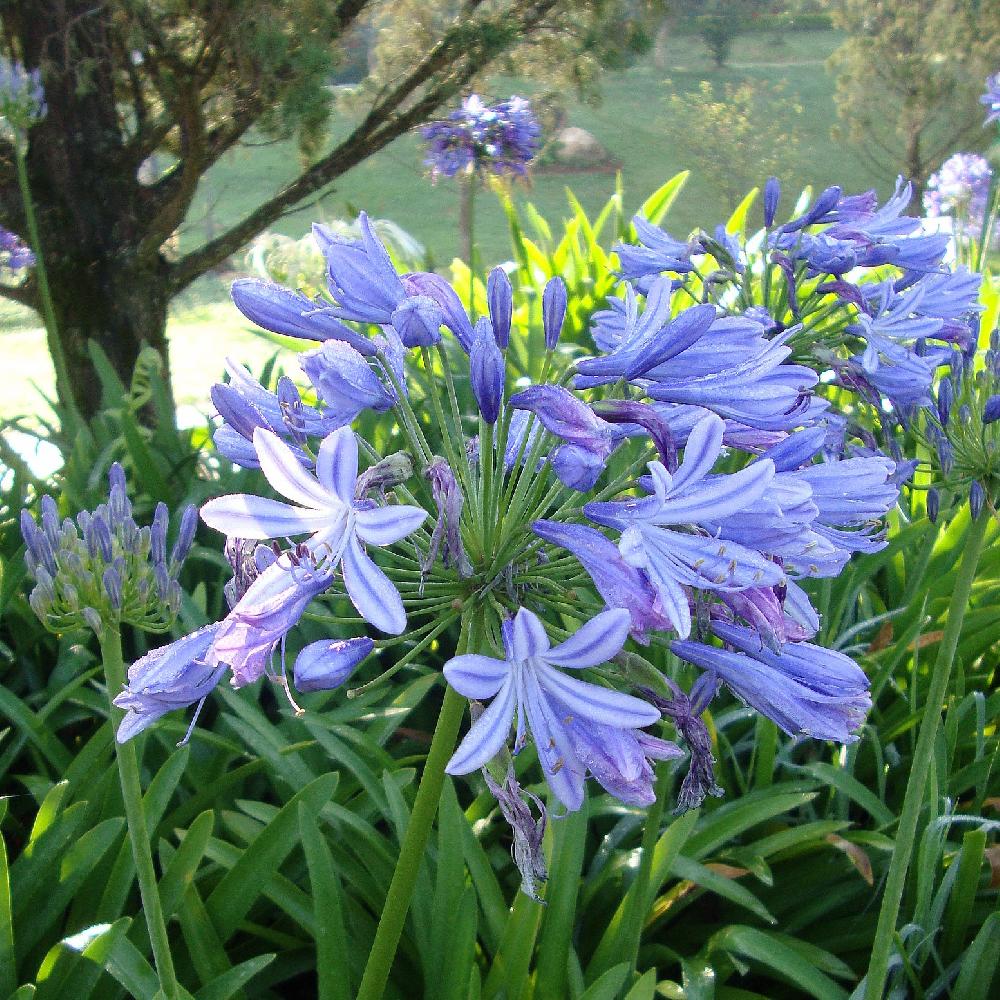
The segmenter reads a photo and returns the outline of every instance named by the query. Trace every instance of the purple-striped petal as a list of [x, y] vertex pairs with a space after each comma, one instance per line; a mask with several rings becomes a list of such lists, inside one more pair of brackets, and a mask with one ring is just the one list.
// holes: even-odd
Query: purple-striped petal
[[306, 507], [313, 508], [329, 507], [330, 499], [317, 480], [305, 471], [291, 449], [272, 432], [259, 427], [254, 430], [253, 441], [263, 473], [268, 482], [278, 493]]
[[445, 664], [443, 671], [448, 682], [458, 692], [467, 698], [486, 699], [495, 696], [506, 679], [512, 675], [509, 662], [478, 654], [466, 654], [454, 657]]
[[511, 648], [508, 652], [509, 658], [517, 662], [522, 662], [533, 656], [545, 655], [550, 647], [550, 642], [541, 623], [535, 614], [529, 610], [522, 607], [513, 620], [511, 628]]
[[390, 580], [362, 549], [356, 537], [351, 537], [344, 551], [342, 563], [345, 584], [349, 597], [361, 616], [382, 631], [391, 634], [399, 634], [406, 629], [407, 619], [400, 595]]
[[207, 525], [231, 537], [250, 539], [283, 538], [290, 535], [315, 532], [327, 525], [331, 518], [331, 512], [300, 508], [278, 501], [246, 494], [234, 494], [210, 500], [201, 509], [201, 517]]
[[545, 661], [560, 667], [577, 669], [591, 667], [608, 661], [620, 651], [628, 635], [631, 620], [628, 610], [613, 608], [599, 614], [562, 643], [554, 647], [544, 654]]
[[317, 458], [317, 478], [324, 488], [332, 493], [346, 505], [351, 505], [354, 499], [355, 485], [358, 473], [358, 447], [354, 433], [350, 427], [342, 427], [329, 434], [321, 444]]
[[515, 689], [512, 677], [507, 679], [491, 703], [470, 729], [446, 767], [446, 773], [456, 775], [469, 773], [485, 765], [497, 755], [506, 742], [512, 722], [515, 704]]
[[415, 531], [428, 516], [427, 511], [420, 507], [404, 505], [392, 505], [356, 511], [357, 534], [364, 542], [378, 546], [390, 545]]
[[744, 510], [763, 496], [775, 475], [773, 465], [770, 460], [762, 459], [733, 474], [719, 476], [708, 482], [703, 482], [686, 494], [666, 501], [660, 514], [651, 520], [662, 524], [701, 523], [732, 515]]
[[672, 491], [680, 492], [709, 473], [717, 460], [721, 449], [725, 426], [723, 420], [713, 413], [698, 421], [692, 429], [685, 446], [683, 460], [672, 480]]
[[574, 715], [601, 724], [619, 728], [633, 728], [651, 725], [661, 719], [659, 710], [638, 698], [564, 674], [547, 664], [540, 664], [536, 671], [539, 683], [543, 690], [556, 699]]
[[583, 801], [585, 768], [578, 759], [565, 729], [546, 698], [533, 671], [525, 670], [523, 676], [524, 683], [523, 702], [538, 755], [546, 780], [553, 792], [570, 811], [578, 810]]

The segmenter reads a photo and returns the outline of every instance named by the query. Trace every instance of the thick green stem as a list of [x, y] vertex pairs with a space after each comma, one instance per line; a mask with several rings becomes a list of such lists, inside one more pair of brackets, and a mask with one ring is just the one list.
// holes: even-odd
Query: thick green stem
[[957, 578], [947, 614], [944, 630], [931, 676], [899, 821], [896, 839], [879, 916], [864, 995], [867, 1000], [882, 1000], [888, 968], [905, 881], [914, 845], [918, 819], [924, 796], [943, 704], [946, 698], [954, 659], [980, 557], [991, 518], [984, 513], [971, 522], [966, 536]]
[[35, 274], [49, 351], [55, 372], [57, 396], [75, 422], [80, 419], [73, 392], [59, 335], [53, 302], [48, 282], [47, 273], [28, 176], [24, 152], [18, 144], [14, 146], [18, 180], [25, 212], [29, 242], [35, 257]]
[[[177, 1000], [181, 995], [170, 951], [168, 935], [161, 905], [144, 812], [138, 760], [134, 742], [115, 744], [117, 762], [128, 830], [139, 886], [143, 912], [146, 922], [161, 990], [166, 1000]], [[125, 670], [122, 658], [120, 634], [116, 628], [106, 626], [99, 636], [112, 721], [116, 724], [123, 713], [112, 704], [116, 694], [125, 684]]]
[[[447, 761], [453, 753], [467, 700], [448, 686], [403, 841], [356, 1000], [380, 1000], [386, 986], [437, 810], [443, 786]], [[478, 648], [474, 616], [465, 641], [465, 649]]]

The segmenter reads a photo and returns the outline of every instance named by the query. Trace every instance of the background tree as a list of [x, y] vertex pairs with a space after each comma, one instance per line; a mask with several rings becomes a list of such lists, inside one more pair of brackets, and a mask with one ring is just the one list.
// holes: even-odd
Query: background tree
[[701, 81], [697, 93], [673, 94], [669, 97], [669, 128], [671, 141], [690, 150], [691, 165], [725, 194], [730, 210], [734, 208], [749, 189], [770, 175], [788, 171], [789, 161], [794, 162], [799, 143], [793, 120], [804, 111], [795, 99], [788, 96], [780, 83], [774, 85], [747, 80], [717, 88], [709, 81]]
[[[95, 410], [95, 378], [87, 348], [91, 338], [103, 348], [119, 374], [127, 380], [144, 341], [158, 350], [166, 363], [166, 318], [170, 299], [286, 213], [327, 189], [331, 182], [427, 118], [501, 58], [525, 46], [540, 72], [558, 66], [579, 84], [592, 81], [595, 69], [637, 33], [609, 28], [634, 22], [648, 5], [601, 0], [399, 0], [389, 3], [361, 0], [0, 0], [0, 52], [42, 70], [49, 115], [31, 131], [27, 162], [59, 330], [76, 404], [85, 414]], [[300, 174], [231, 225], [178, 256], [164, 251], [185, 219], [207, 170], [250, 134], [272, 138], [297, 137], [305, 162]], [[328, 84], [356, 54], [360, 30], [376, 35], [370, 75], [358, 89], [349, 131], [331, 147], [324, 138], [335, 108]], [[24, 214], [15, 178], [13, 150], [0, 142], [0, 223], [23, 234]], [[37, 290], [30, 280], [14, 288], [0, 286], [0, 295], [37, 308]], [[150, 172], [147, 160], [156, 153], [166, 168]]]
[[834, 25], [848, 32], [848, 38], [829, 61], [837, 76], [837, 103], [845, 134], [858, 143], [871, 169], [889, 179], [901, 172], [915, 183], [918, 205], [927, 178], [952, 151], [981, 147], [988, 137], [982, 127], [982, 107], [977, 103], [987, 75], [1000, 66], [1000, 4], [961, 0], [845, 0], [833, 9]]

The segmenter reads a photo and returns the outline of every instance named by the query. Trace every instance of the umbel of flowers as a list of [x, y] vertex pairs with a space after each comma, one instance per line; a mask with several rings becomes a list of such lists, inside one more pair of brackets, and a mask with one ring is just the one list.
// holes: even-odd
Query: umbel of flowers
[[[506, 353], [512, 334], [512, 289], [502, 269], [489, 275], [489, 314], [473, 323], [450, 286], [434, 273], [400, 273], [362, 215], [360, 241], [315, 229], [328, 266], [329, 298], [311, 300], [274, 284], [244, 279], [232, 291], [240, 309], [266, 329], [317, 342], [300, 357], [307, 388], [283, 376], [272, 391], [231, 362], [229, 382], [215, 387], [218, 450], [231, 462], [261, 469], [274, 496], [230, 495], [206, 503], [201, 517], [228, 539], [231, 610], [223, 621], [147, 657], [129, 676], [127, 738], [159, 717], [140, 696], [169, 685], [172, 704], [200, 699], [204, 668], [224, 668], [237, 688], [269, 674], [285, 687], [284, 641], [312, 601], [350, 602], [357, 616], [356, 635], [314, 644], [300, 653], [292, 674], [302, 691], [338, 686], [367, 658], [406, 633], [416, 654], [454, 622], [462, 625], [460, 647], [443, 672], [452, 689], [485, 706], [451, 758], [448, 771], [468, 774], [533, 745], [543, 778], [566, 809], [579, 807], [589, 777], [628, 804], [646, 805], [654, 798], [652, 761], [682, 754], [669, 737], [678, 733], [692, 757], [679, 804], [688, 808], [715, 791], [709, 741], [700, 736], [700, 715], [722, 684], [791, 734], [848, 742], [855, 739], [870, 704], [865, 675], [847, 656], [812, 643], [820, 624], [801, 581], [838, 575], [854, 552], [874, 552], [884, 544], [879, 520], [896, 503], [899, 479], [907, 474], [819, 396], [820, 374], [829, 369], [873, 404], [897, 350], [928, 370], [948, 357], [914, 349], [883, 317], [909, 302], [922, 338], [966, 343], [969, 275], [930, 270], [938, 245], [901, 216], [904, 190], [885, 208], [871, 197], [824, 192], [806, 214], [769, 233], [772, 284], [784, 283], [780, 320], [751, 294], [765, 278], [728, 233], [683, 245], [638, 219], [641, 244], [620, 246], [624, 293], [594, 318], [592, 357], [559, 343], [567, 296], [559, 278], [547, 286], [540, 315], [546, 353], [541, 379], [515, 391]], [[836, 241], [858, 254], [925, 262], [917, 283], [883, 277], [873, 289], [823, 268], [815, 254]], [[690, 697], [654, 674], [642, 647], [668, 649], [704, 674]], [[390, 423], [402, 450], [383, 455], [351, 426], [369, 412]], [[786, 319], [818, 313], [825, 319], [822, 361], [795, 362], [793, 345], [818, 339]], [[845, 313], [838, 336], [844, 345], [867, 339], [888, 356], [865, 367], [864, 353], [836, 355], [830, 330], [833, 304]], [[923, 281], [938, 292], [934, 309]]]
[[516, 96], [494, 104], [486, 104], [479, 95], [473, 94], [465, 98], [459, 107], [451, 112], [446, 119], [434, 122], [424, 127], [422, 133], [427, 145], [426, 164], [435, 176], [453, 177], [457, 174], [524, 174], [528, 164], [539, 151], [540, 128], [526, 99]]

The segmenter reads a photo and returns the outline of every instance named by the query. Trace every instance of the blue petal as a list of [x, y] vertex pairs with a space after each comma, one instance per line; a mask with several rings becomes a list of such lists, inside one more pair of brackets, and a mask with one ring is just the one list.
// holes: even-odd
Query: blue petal
[[523, 701], [541, 765], [547, 782], [554, 793], [570, 812], [579, 809], [583, 801], [585, 768], [576, 755], [565, 729], [548, 702], [533, 671], [525, 670], [523, 675], [524, 685]]
[[306, 472], [290, 448], [271, 431], [259, 427], [254, 430], [253, 440], [262, 471], [270, 485], [280, 494], [308, 508], [324, 508], [329, 506], [330, 498], [316, 479]]
[[506, 679], [511, 676], [510, 664], [505, 661], [478, 654], [465, 654], [453, 658], [446, 663], [443, 669], [447, 682], [466, 698], [485, 699], [495, 696]]
[[427, 511], [420, 507], [404, 505], [388, 505], [388, 506], [356, 511], [357, 536], [365, 542], [378, 546], [389, 545], [407, 536], [420, 527], [428, 515]]
[[511, 659], [516, 662], [523, 662], [533, 656], [538, 656], [546, 654], [550, 647], [550, 642], [541, 623], [535, 614], [522, 606], [513, 620], [511, 630]]
[[354, 500], [355, 487], [358, 471], [358, 447], [354, 433], [350, 427], [342, 427], [329, 434], [321, 444], [317, 460], [317, 476], [320, 483], [346, 505], [351, 505]]
[[615, 608], [603, 612], [585, 624], [564, 642], [554, 647], [544, 654], [544, 658], [548, 663], [567, 668], [581, 668], [592, 667], [608, 661], [620, 651], [628, 635], [630, 624], [630, 613], [623, 609]]
[[537, 680], [544, 691], [555, 698], [573, 714], [589, 721], [618, 728], [633, 728], [650, 725], [660, 720], [661, 716], [659, 710], [638, 698], [566, 675], [553, 667], [543, 663], [536, 670]]
[[348, 595], [361, 616], [382, 631], [391, 634], [400, 634], [406, 629], [407, 619], [400, 595], [390, 580], [362, 549], [356, 537], [352, 536], [345, 549], [342, 563], [345, 583]]
[[329, 523], [332, 515], [327, 511], [319, 511], [297, 507], [278, 501], [246, 494], [235, 494], [212, 499], [201, 508], [201, 516], [207, 525], [231, 537], [250, 539], [282, 538], [286, 536], [317, 531]]
[[456, 775], [469, 773], [489, 763], [500, 751], [506, 742], [513, 718], [515, 689], [513, 678], [509, 676], [491, 703], [471, 728], [446, 766], [446, 773]]
[[710, 413], [696, 423], [689, 434], [684, 450], [683, 460], [672, 479], [672, 491], [680, 492], [709, 473], [717, 460], [722, 446], [724, 431], [724, 421], [716, 415]]

